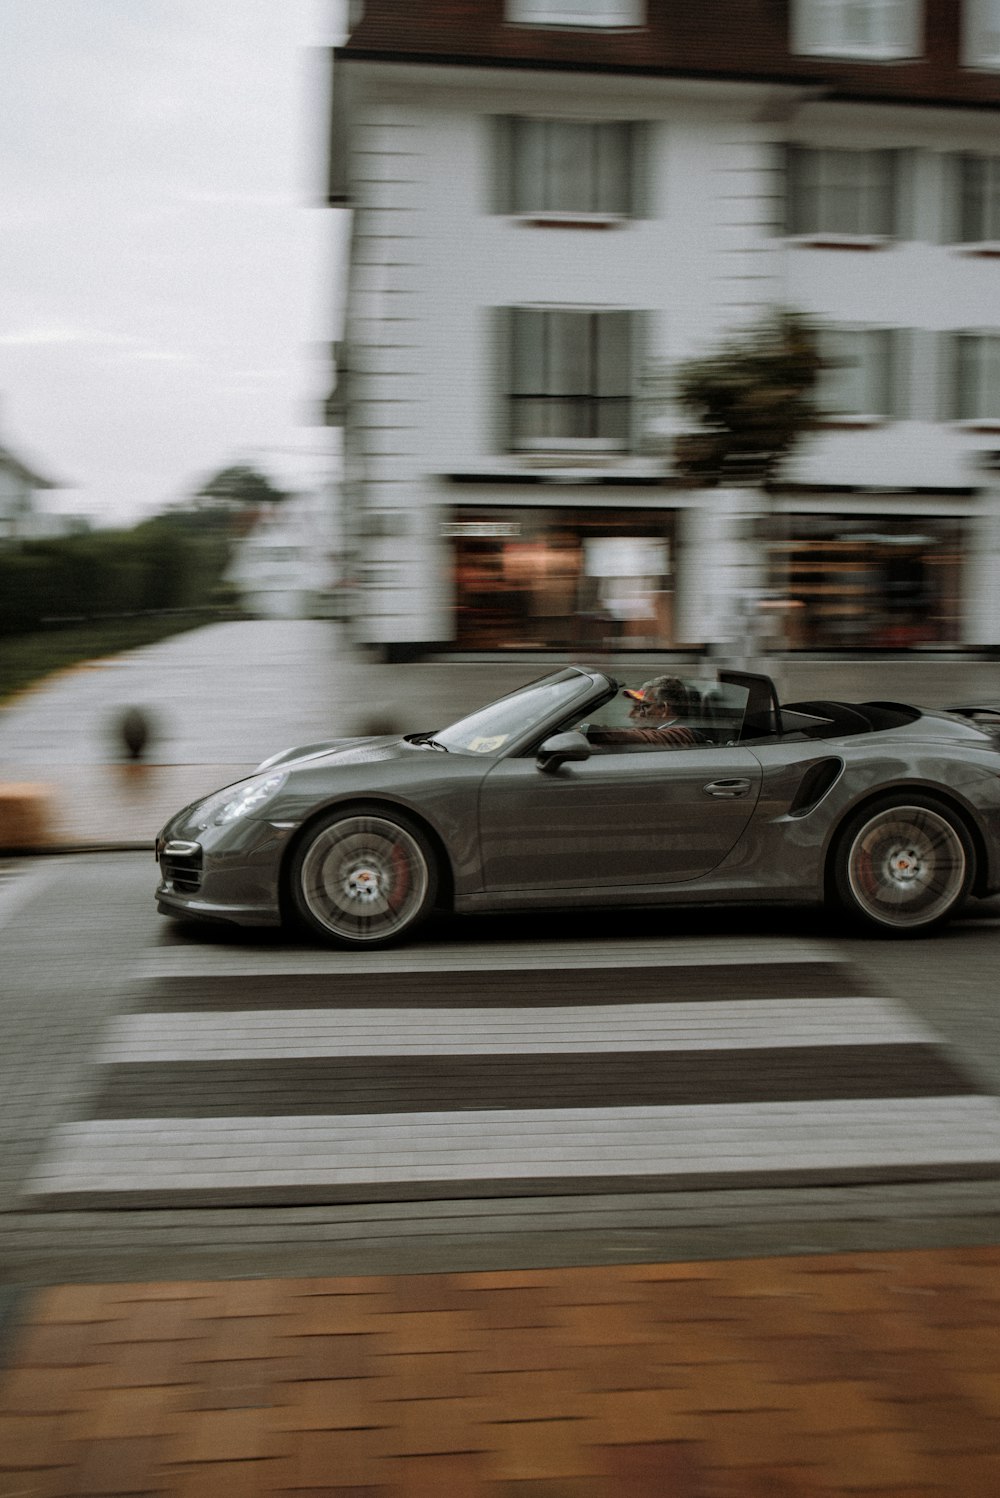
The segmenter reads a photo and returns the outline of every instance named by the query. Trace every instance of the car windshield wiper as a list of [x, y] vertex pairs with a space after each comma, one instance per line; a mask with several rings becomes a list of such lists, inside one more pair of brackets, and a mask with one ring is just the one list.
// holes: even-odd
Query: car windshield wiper
[[449, 751], [446, 745], [438, 740], [428, 733], [423, 733], [410, 736], [408, 736], [408, 741], [420, 747], [433, 749], [442, 752], [448, 753]]

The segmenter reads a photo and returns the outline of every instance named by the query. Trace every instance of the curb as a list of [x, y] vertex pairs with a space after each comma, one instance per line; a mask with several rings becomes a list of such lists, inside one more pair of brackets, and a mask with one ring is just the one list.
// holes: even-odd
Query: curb
[[153, 855], [155, 848], [155, 838], [141, 840], [91, 841], [76, 843], [47, 843], [43, 845], [17, 846], [8, 844], [0, 839], [0, 857], [11, 858], [42, 858], [50, 856], [84, 855], [88, 854], [141, 853]]

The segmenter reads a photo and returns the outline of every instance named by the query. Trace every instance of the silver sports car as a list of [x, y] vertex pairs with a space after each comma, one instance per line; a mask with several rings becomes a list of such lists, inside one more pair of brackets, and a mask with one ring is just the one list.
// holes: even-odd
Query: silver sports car
[[158, 910], [170, 916], [270, 926], [298, 918], [326, 942], [372, 948], [408, 936], [434, 908], [460, 913], [566, 907], [831, 901], [868, 928], [897, 937], [924, 933], [946, 921], [968, 898], [1000, 891], [1000, 710], [982, 706], [935, 712], [893, 702], [779, 701], [769, 677], [723, 670], [715, 680], [686, 680], [686, 745], [621, 741], [635, 703], [624, 694], [634, 685], [598, 669], [571, 667], [546, 676], [441, 729], [292, 748], [264, 762], [254, 774], [178, 812], [156, 839]]

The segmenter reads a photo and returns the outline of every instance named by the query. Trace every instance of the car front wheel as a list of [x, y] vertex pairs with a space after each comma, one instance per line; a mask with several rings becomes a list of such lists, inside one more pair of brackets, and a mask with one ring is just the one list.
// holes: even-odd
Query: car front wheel
[[835, 852], [834, 875], [837, 895], [844, 909], [863, 925], [889, 935], [904, 936], [922, 934], [945, 923], [967, 899], [975, 873], [975, 850], [964, 821], [950, 807], [929, 797], [885, 799], [862, 810], [844, 827]]
[[354, 808], [332, 815], [312, 829], [294, 853], [290, 873], [291, 891], [298, 914], [321, 938], [339, 945], [373, 948], [399, 940], [414, 931], [434, 905], [438, 882], [434, 855], [424, 834], [401, 816], [381, 808]]

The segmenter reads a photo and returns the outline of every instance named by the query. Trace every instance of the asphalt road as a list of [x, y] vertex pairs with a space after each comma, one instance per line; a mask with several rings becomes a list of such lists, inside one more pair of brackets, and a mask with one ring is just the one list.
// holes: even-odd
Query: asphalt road
[[[822, 1177], [790, 1186], [765, 1177], [692, 1191], [676, 1181], [669, 1189], [598, 1188], [586, 1177], [557, 1191], [511, 1195], [509, 1187], [449, 1195], [443, 1187], [418, 1199], [244, 1203], [238, 1194], [200, 1200], [168, 1188], [154, 1206], [65, 1206], [31, 1199], [23, 1189], [72, 1130], [121, 1129], [134, 1143], [150, 1116], [169, 1110], [177, 1059], [137, 1072], [107, 1064], [108, 1034], [165, 1022], [181, 1050], [204, 1018], [218, 1018], [226, 1044], [235, 1035], [250, 1044], [260, 1020], [283, 1003], [322, 1021], [328, 997], [340, 1005], [369, 1006], [375, 1041], [402, 998], [398, 972], [413, 968], [439, 975], [460, 996], [447, 1003], [476, 1006], [489, 1003], [500, 975], [532, 969], [533, 999], [510, 992], [522, 1007], [571, 982], [574, 998], [592, 1004], [633, 997], [651, 1005], [661, 982], [665, 998], [681, 980], [708, 1015], [704, 1001], [747, 999], [752, 1026], [771, 1002], [811, 997], [802, 974], [822, 974], [825, 992], [835, 1006], [843, 985], [894, 1023], [934, 1031], [934, 1046], [916, 1047], [988, 1100], [1000, 1094], [1000, 1017], [995, 978], [1000, 901], [980, 905], [941, 937], [904, 943], [853, 939], [817, 911], [684, 912], [683, 921], [653, 912], [589, 918], [583, 934], [573, 915], [443, 921], [399, 959], [400, 970], [372, 973], [282, 934], [173, 926], [154, 914], [152, 861], [138, 855], [84, 855], [27, 862], [0, 870], [0, 941], [5, 949], [0, 1003], [0, 1277], [13, 1283], [220, 1274], [390, 1272], [1000, 1242], [1000, 1196], [995, 1178], [881, 1181], [870, 1169], [860, 1185]], [[709, 1115], [732, 1107], [727, 1075], [746, 1090], [750, 1049], [729, 1072], [715, 1068]], [[531, 1057], [500, 1068], [502, 1085], [529, 1087]], [[475, 1055], [436, 1072], [438, 1086], [454, 1088]], [[421, 1070], [396, 1077], [393, 1086], [428, 1085]], [[122, 1075], [132, 1075], [133, 1100], [121, 1105]], [[612, 1073], [598, 1071], [592, 1086], [614, 1088]], [[897, 1064], [906, 1046], [875, 1052]], [[399, 1058], [373, 1068], [385, 1082]], [[574, 1060], [567, 1086], [584, 1086]], [[501, 1097], [502, 1107], [521, 1106], [519, 1097]]]

